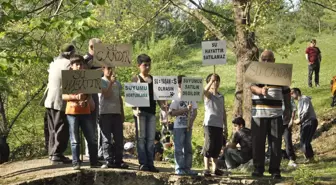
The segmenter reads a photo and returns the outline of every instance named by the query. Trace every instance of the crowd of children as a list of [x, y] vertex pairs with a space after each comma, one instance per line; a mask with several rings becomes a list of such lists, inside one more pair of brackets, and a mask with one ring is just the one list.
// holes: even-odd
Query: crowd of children
[[[181, 87], [183, 75], [178, 75], [179, 99], [170, 102], [164, 101], [154, 101], [153, 78], [150, 74], [152, 61], [148, 55], [142, 54], [137, 57], [137, 65], [140, 73], [131, 80], [138, 83], [148, 83], [150, 107], [133, 107], [133, 114], [136, 131], [136, 145], [130, 141], [124, 144], [123, 125], [125, 118], [121, 92], [122, 88], [121, 82], [117, 81], [114, 67], [106, 65], [102, 67], [102, 91], [98, 95], [98, 100], [94, 100], [93, 95], [85, 94], [60, 94], [61, 87], [52, 86], [57, 81], [49, 76], [48, 93], [56, 92], [52, 96], [44, 103], [48, 109], [48, 129], [53, 133], [62, 125], [62, 134], [65, 138], [64, 128], [68, 130], [71, 145], [73, 169], [77, 170], [81, 168], [79, 128], [83, 131], [87, 143], [91, 168], [121, 168], [125, 169], [129, 167], [122, 159], [138, 158], [140, 171], [160, 172], [154, 165], [154, 160], [163, 160], [163, 155], [164, 145], [173, 141], [174, 151], [175, 175], [198, 175], [192, 168], [192, 134], [194, 122], [197, 116], [198, 104], [194, 101], [186, 101], [181, 98]], [[294, 124], [301, 124], [301, 147], [308, 161], [313, 160], [314, 154], [310, 143], [317, 126], [317, 119], [309, 97], [302, 95], [300, 89], [262, 84], [252, 84], [251, 89], [253, 94], [252, 101], [252, 126], [251, 130], [245, 127], [245, 120], [238, 116], [232, 121], [235, 131], [231, 142], [226, 142], [228, 138], [227, 120], [224, 95], [218, 91], [221, 80], [219, 75], [214, 73], [207, 76], [204, 91], [204, 143], [202, 151], [204, 158], [204, 167], [203, 176], [215, 175], [220, 176], [224, 174], [218, 164], [218, 159], [224, 160], [227, 169], [232, 169], [253, 159], [254, 171], [251, 176], [261, 177], [264, 172], [266, 135], [268, 140], [271, 159], [269, 171], [274, 178], [280, 178], [281, 144], [283, 127], [290, 128]], [[75, 70], [89, 69], [89, 60], [85, 60], [82, 56], [75, 54], [73, 46], [67, 48], [62, 55], [69, 54], [60, 61], [55, 61], [50, 70], [55, 72], [66, 69]], [[50, 161], [68, 163], [69, 159], [63, 155], [65, 145], [60, 147], [60, 137], [50, 137], [49, 148]], [[98, 133], [101, 137], [101, 143], [102, 155], [105, 163], [101, 164], [98, 160], [98, 147], [96, 121], [98, 119]], [[275, 62], [274, 54], [266, 49], [261, 56], [261, 62]], [[160, 107], [160, 122], [163, 126], [161, 131], [156, 132], [156, 109], [157, 103]], [[295, 104], [291, 106], [290, 101], [291, 95], [293, 100], [298, 100], [298, 119], [294, 120], [296, 114], [292, 114]], [[91, 114], [95, 111], [99, 115], [97, 119]], [[54, 107], [56, 100], [58, 104], [58, 109], [56, 112]], [[170, 123], [169, 117], [174, 117], [174, 122]], [[286, 145], [292, 145], [291, 141], [286, 141]], [[58, 74], [57, 82], [60, 83]], [[293, 155], [292, 162], [296, 159]], [[61, 143], [65, 143], [64, 137]]]

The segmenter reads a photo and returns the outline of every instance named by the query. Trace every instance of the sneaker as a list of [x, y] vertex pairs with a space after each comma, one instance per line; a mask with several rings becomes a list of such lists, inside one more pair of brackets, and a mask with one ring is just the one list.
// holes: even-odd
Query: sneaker
[[280, 174], [281, 173], [274, 173], [276, 174], [272, 174], [272, 178], [275, 179], [281, 179], [282, 178]]
[[199, 174], [197, 172], [189, 169], [185, 169], [187, 170], [183, 170], [185, 171], [187, 175], [192, 176], [196, 176]]
[[71, 164], [72, 162], [73, 161], [68, 158], [64, 156], [52, 156], [50, 160], [53, 164]]
[[254, 177], [263, 177], [263, 173], [262, 173], [255, 171], [253, 172], [252, 172], [251, 176]]
[[316, 161], [314, 158], [314, 157], [310, 158], [307, 158], [304, 162], [304, 164], [315, 163]]
[[179, 169], [175, 171], [175, 174], [181, 176], [187, 175], [186, 171]]
[[320, 85], [318, 84], [316, 84], [316, 87], [320, 87]]
[[66, 157], [63, 155], [61, 156], [60, 157], [60, 158], [63, 162], [64, 164], [68, 164], [72, 163], [72, 160], [70, 158]]
[[97, 161], [98, 162], [92, 163], [90, 164], [90, 168], [101, 168], [102, 167], [102, 163], [101, 163]]
[[215, 175], [218, 176], [223, 176], [224, 174], [224, 172], [222, 170], [216, 169], [214, 172]]
[[111, 168], [115, 168], [116, 167], [115, 164], [114, 164], [110, 162], [107, 162], [100, 167], [104, 169]]
[[149, 171], [151, 172], [158, 173], [160, 171], [154, 166], [149, 166]]
[[140, 165], [139, 168], [140, 171], [149, 171], [149, 168], [148, 167], [144, 165]]
[[289, 167], [293, 167], [296, 168], [297, 166], [297, 165], [294, 160], [290, 160], [288, 164]]
[[204, 170], [203, 173], [204, 177], [211, 177], [211, 172], [208, 170]]
[[115, 164], [115, 168], [126, 169], [130, 168], [129, 167], [126, 163], [122, 163], [120, 164]]
[[73, 170], [80, 170], [80, 164], [78, 162], [77, 164], [73, 164]]

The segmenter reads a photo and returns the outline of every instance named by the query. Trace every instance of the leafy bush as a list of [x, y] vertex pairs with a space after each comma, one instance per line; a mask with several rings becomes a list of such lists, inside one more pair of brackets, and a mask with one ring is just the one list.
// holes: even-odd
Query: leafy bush
[[311, 185], [315, 184], [316, 181], [314, 176], [314, 172], [312, 170], [303, 168], [299, 168], [299, 170], [298, 168], [294, 174], [294, 180], [297, 185]]

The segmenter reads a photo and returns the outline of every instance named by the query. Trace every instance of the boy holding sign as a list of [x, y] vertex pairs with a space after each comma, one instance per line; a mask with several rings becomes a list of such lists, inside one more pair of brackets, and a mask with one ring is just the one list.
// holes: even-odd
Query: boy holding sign
[[[69, 123], [69, 128], [71, 145], [73, 169], [78, 171], [80, 168], [80, 162], [79, 158], [80, 150], [79, 127], [81, 127], [85, 138], [88, 143], [89, 152], [90, 158], [90, 164], [91, 168], [101, 167], [98, 161], [98, 149], [97, 142], [95, 136], [94, 130], [95, 130], [91, 117], [91, 112], [94, 111], [95, 105], [92, 99], [88, 94], [79, 93], [77, 94], [63, 94], [62, 97], [63, 100], [67, 101], [65, 114], [67, 115], [67, 119]], [[81, 55], [75, 55], [70, 58], [70, 66], [72, 70], [79, 70], [83, 69], [83, 65], [84, 59]]]
[[[128, 168], [128, 165], [122, 161], [123, 151], [123, 132], [124, 112], [121, 94], [122, 85], [116, 80], [114, 69], [116, 68], [105, 65], [103, 68], [104, 75], [102, 78], [102, 93], [99, 94], [99, 109], [100, 119], [99, 123], [102, 135], [102, 142], [103, 156], [106, 163], [101, 168]], [[112, 143], [111, 134], [113, 134], [113, 146]]]
[[[140, 71], [140, 74], [134, 77], [132, 81], [139, 83], [148, 83], [150, 107], [134, 107], [133, 112], [136, 125], [137, 141], [137, 148], [139, 164], [140, 164], [139, 169], [142, 171], [159, 172], [159, 170], [154, 167], [154, 142], [156, 130], [156, 101], [154, 100], [153, 81], [153, 77], [149, 74], [151, 65], [151, 59], [147, 54], [142, 54], [137, 57], [138, 67]], [[158, 101], [160, 104], [162, 109], [164, 110], [164, 105], [163, 101]]]
[[178, 76], [179, 94], [179, 100], [173, 100], [170, 106], [170, 114], [176, 117], [174, 124], [174, 130], [173, 130], [175, 150], [174, 149], [175, 161], [175, 173], [178, 175], [197, 175], [197, 173], [191, 170], [192, 164], [192, 146], [191, 142], [192, 136], [192, 126], [195, 119], [197, 115], [197, 103], [194, 101], [183, 101], [181, 98], [181, 86], [183, 75]]
[[209, 168], [209, 160], [211, 157], [212, 161], [213, 173], [220, 176], [223, 175], [223, 171], [219, 170], [217, 167], [217, 159], [220, 153], [221, 149], [223, 145], [223, 141], [227, 138], [227, 120], [225, 106], [224, 96], [218, 92], [219, 85], [220, 83], [220, 79], [219, 75], [215, 74], [209, 74], [206, 79], [207, 84], [204, 89], [204, 103], [205, 107], [204, 126], [204, 133], [205, 139], [202, 154], [203, 152], [204, 158], [204, 166], [205, 164], [204, 176], [211, 176]]

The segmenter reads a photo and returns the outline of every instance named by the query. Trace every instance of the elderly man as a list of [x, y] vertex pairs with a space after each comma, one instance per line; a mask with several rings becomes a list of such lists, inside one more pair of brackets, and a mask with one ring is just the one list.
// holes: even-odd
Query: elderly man
[[65, 107], [66, 103], [62, 99], [62, 91], [61, 87], [62, 83], [62, 70], [68, 70], [70, 67], [70, 56], [75, 53], [75, 47], [67, 43], [62, 49], [62, 53], [56, 58], [54, 60], [50, 65], [48, 80], [47, 92], [46, 97], [44, 104], [47, 110], [47, 116], [49, 135], [49, 139], [48, 152], [51, 160], [53, 164], [66, 163], [71, 163], [71, 160], [63, 155], [67, 147], [68, 142], [69, 138], [69, 126], [66, 118], [65, 111]]
[[[269, 84], [254, 84], [251, 86], [252, 96], [252, 121], [251, 125], [252, 137], [252, 147], [254, 170], [251, 176], [258, 177], [262, 177], [265, 170], [265, 147], [266, 135], [268, 138], [271, 152], [270, 159], [269, 172], [272, 176], [272, 178], [277, 179], [281, 178], [280, 170], [281, 156], [282, 131], [283, 123], [283, 119], [287, 120], [290, 116], [290, 91], [289, 87], [281, 86], [277, 86]], [[275, 63], [275, 60], [273, 52], [269, 50], [265, 50], [261, 55], [261, 62]], [[284, 102], [285, 109], [283, 111], [282, 106]]]
[[[98, 136], [98, 158], [101, 160], [103, 160], [103, 153], [101, 147], [100, 130], [98, 125], [99, 121], [99, 101], [98, 94], [92, 94], [92, 97], [95, 103], [95, 109], [91, 114], [92, 119], [95, 124], [96, 131]], [[90, 38], [88, 52], [84, 57], [85, 63], [88, 69], [97, 69], [101, 67], [98, 67], [94, 66], [93, 62], [94, 52], [94, 44], [101, 43], [102, 43], [100, 39], [96, 38], [92, 38], [91, 40]], [[85, 155], [88, 156], [89, 156], [88, 150], [88, 146], [86, 141], [85, 140], [86, 145], [85, 146]]]

